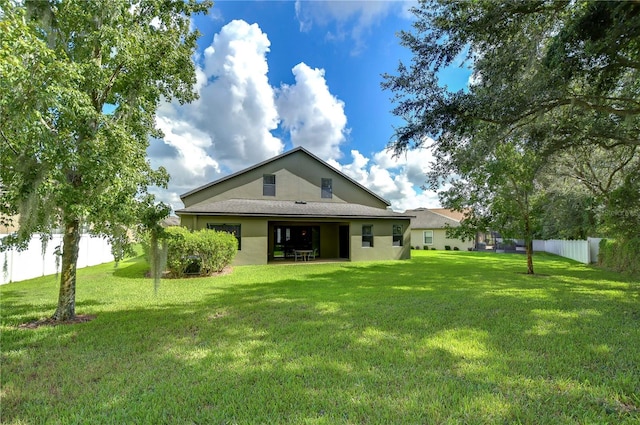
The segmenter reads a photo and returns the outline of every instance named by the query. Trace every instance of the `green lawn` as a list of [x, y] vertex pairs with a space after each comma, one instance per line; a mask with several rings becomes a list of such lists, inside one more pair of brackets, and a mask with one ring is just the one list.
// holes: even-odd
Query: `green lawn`
[[141, 277], [146, 267], [139, 259], [123, 262], [116, 271], [110, 264], [78, 271], [77, 313], [97, 315], [93, 322], [22, 330], [17, 325], [54, 313], [58, 284], [53, 276], [0, 286], [2, 371], [0, 423], [9, 424], [53, 423], [342, 424], [525, 423], [537, 424], [576, 423], [638, 423], [640, 416], [640, 285], [636, 280], [552, 256], [535, 256], [536, 276], [527, 276], [524, 256], [447, 251], [414, 251], [411, 261], [363, 263], [305, 264], [236, 267], [231, 274], [214, 278], [163, 281], [156, 296], [151, 281]]

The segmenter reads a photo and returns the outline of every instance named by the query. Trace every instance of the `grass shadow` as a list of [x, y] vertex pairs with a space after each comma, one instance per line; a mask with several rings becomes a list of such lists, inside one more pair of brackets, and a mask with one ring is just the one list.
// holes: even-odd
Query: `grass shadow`
[[[132, 271], [101, 282], [96, 291], [79, 300], [89, 312], [100, 310], [97, 319], [79, 326], [22, 332], [12, 329], [3, 329], [3, 414], [9, 422], [29, 421], [30, 417], [69, 422], [81, 417], [85, 422], [212, 423], [555, 423], [589, 422], [632, 423], [638, 419], [637, 377], [640, 354], [638, 325], [630, 322], [620, 307], [639, 306], [625, 285], [597, 283], [598, 272], [583, 283], [584, 291], [573, 291], [563, 276], [534, 279], [516, 275], [520, 262], [457, 253], [453, 255], [425, 256], [406, 262], [350, 263], [288, 267], [238, 267], [227, 277], [165, 281], [156, 297], [132, 280]], [[25, 293], [10, 291], [11, 309], [30, 302]]]

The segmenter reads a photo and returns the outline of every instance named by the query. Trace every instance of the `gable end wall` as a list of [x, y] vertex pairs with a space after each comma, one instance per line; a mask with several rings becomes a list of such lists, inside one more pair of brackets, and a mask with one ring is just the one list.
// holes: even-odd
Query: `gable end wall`
[[[185, 208], [204, 201], [218, 201], [230, 199], [244, 199], [331, 202], [353, 203], [378, 208], [387, 209], [387, 204], [377, 197], [358, 186], [335, 170], [325, 165], [301, 151], [298, 151], [240, 174], [182, 198]], [[265, 174], [276, 174], [276, 196], [263, 196], [263, 178]], [[321, 198], [321, 178], [332, 178], [333, 198]]]

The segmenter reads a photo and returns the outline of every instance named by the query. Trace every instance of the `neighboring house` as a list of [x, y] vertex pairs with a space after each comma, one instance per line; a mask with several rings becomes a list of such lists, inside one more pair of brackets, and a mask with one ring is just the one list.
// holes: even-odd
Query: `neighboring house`
[[431, 249], [444, 250], [447, 245], [452, 249], [467, 250], [475, 246], [475, 240], [468, 240], [464, 242], [458, 239], [446, 238], [446, 226], [457, 227], [465, 215], [461, 213], [446, 209], [437, 209], [417, 208], [419, 209], [408, 210], [404, 213], [414, 216], [411, 220], [411, 246], [420, 249]]
[[160, 225], [165, 228], [169, 227], [180, 226], [180, 218], [176, 216], [168, 216], [161, 221]]
[[391, 211], [389, 202], [329, 165], [303, 148], [299, 147], [288, 152], [193, 190], [180, 196], [186, 208], [176, 211], [182, 225], [192, 230], [208, 228], [230, 232], [237, 236], [239, 248], [233, 264], [264, 264], [282, 259], [293, 258], [296, 251], [305, 250], [322, 259], [342, 259], [354, 261], [404, 259], [410, 258], [410, 215]]

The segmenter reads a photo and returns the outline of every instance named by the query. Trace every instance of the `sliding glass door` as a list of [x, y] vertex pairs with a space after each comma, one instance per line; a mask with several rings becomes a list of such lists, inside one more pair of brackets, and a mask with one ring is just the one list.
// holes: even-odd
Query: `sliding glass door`
[[294, 250], [315, 250], [319, 256], [320, 244], [320, 227], [312, 225], [274, 225], [274, 258], [286, 258], [293, 257]]

